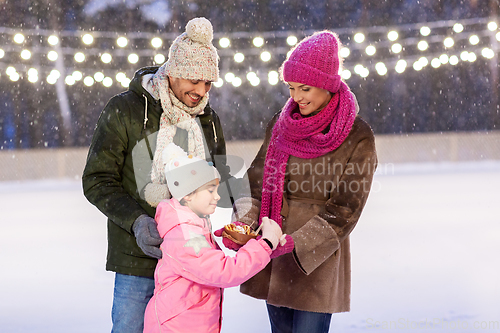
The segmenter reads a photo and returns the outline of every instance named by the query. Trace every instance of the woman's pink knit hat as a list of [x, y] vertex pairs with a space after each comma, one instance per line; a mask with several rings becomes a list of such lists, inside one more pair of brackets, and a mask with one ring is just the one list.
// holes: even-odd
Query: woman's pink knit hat
[[305, 38], [293, 48], [288, 58], [284, 63], [281, 69], [282, 77], [285, 82], [294, 82], [324, 89], [329, 91], [335, 93], [339, 90], [341, 79], [339, 72], [342, 60], [339, 56], [339, 47], [341, 44], [336, 34], [330, 31], [326, 31], [317, 32], [310, 36]]

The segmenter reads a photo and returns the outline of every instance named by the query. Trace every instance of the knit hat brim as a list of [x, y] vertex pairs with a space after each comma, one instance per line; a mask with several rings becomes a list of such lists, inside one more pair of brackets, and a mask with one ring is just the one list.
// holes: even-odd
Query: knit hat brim
[[[184, 79], [189, 80], [197, 80], [214, 82], [218, 81], [219, 75], [218, 67], [217, 63], [210, 64], [210, 59], [205, 59], [201, 62], [192, 62], [186, 65], [175, 64], [170, 61], [166, 63], [166, 72], [167, 76], [171, 77]], [[195, 70], [198, 68], [203, 68], [203, 70]]]
[[293, 82], [305, 84], [313, 87], [317, 87], [335, 93], [340, 89], [341, 75], [331, 75], [317, 69], [306, 64], [299, 62], [288, 60], [283, 65], [282, 72], [283, 80], [286, 82]]
[[203, 160], [198, 160], [168, 171], [167, 176], [167, 180], [171, 194], [176, 199], [180, 201], [183, 197], [195, 191], [202, 186], [215, 179], [220, 179], [220, 175], [216, 169]]

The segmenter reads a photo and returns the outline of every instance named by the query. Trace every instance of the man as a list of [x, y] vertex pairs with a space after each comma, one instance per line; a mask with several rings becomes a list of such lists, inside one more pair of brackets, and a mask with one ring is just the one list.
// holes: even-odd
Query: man
[[108, 217], [108, 248], [106, 270], [116, 272], [112, 313], [113, 332], [142, 332], [144, 311], [154, 289], [153, 273], [158, 259], [163, 255], [159, 247], [161, 240], [154, 219], [156, 206], [160, 200], [170, 197], [163, 170], [162, 151], [172, 141], [189, 153], [214, 162], [223, 179], [229, 178], [229, 171], [224, 157], [226, 153], [224, 137], [218, 116], [208, 105], [208, 95], [212, 82], [218, 79], [218, 52], [212, 44], [213, 33], [211, 23], [204, 18], [197, 18], [188, 22], [185, 33], [181, 34], [171, 45], [167, 62], [160, 67], [149, 67], [138, 70], [127, 91], [111, 98], [100, 116], [92, 139], [82, 180], [85, 197]]

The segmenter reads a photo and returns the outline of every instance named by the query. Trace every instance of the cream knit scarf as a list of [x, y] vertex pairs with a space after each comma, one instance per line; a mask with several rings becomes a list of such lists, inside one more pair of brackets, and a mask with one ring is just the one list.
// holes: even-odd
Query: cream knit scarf
[[169, 87], [167, 75], [165, 73], [165, 66], [162, 66], [152, 78], [148, 84], [148, 89], [152, 94], [155, 99], [160, 99], [163, 112], [160, 119], [160, 128], [158, 132], [156, 147], [151, 173], [151, 179], [152, 183], [162, 184], [166, 183], [164, 172], [164, 164], [162, 161], [162, 152], [167, 145], [172, 142], [178, 128], [185, 129], [188, 133], [188, 149], [187, 153], [205, 160], [205, 153], [203, 137], [201, 130], [195, 119], [196, 115], [203, 114], [204, 109], [208, 102], [208, 93], [203, 97], [198, 105], [192, 108], [179, 101]]

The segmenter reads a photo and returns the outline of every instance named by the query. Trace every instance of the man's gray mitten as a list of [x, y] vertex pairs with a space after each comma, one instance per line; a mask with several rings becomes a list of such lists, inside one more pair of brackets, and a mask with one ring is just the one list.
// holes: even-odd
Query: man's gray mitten
[[163, 240], [158, 232], [157, 225], [154, 219], [147, 215], [143, 214], [138, 217], [133, 224], [132, 229], [135, 236], [137, 244], [145, 254], [151, 257], [158, 259], [162, 259], [162, 253], [159, 247]]

